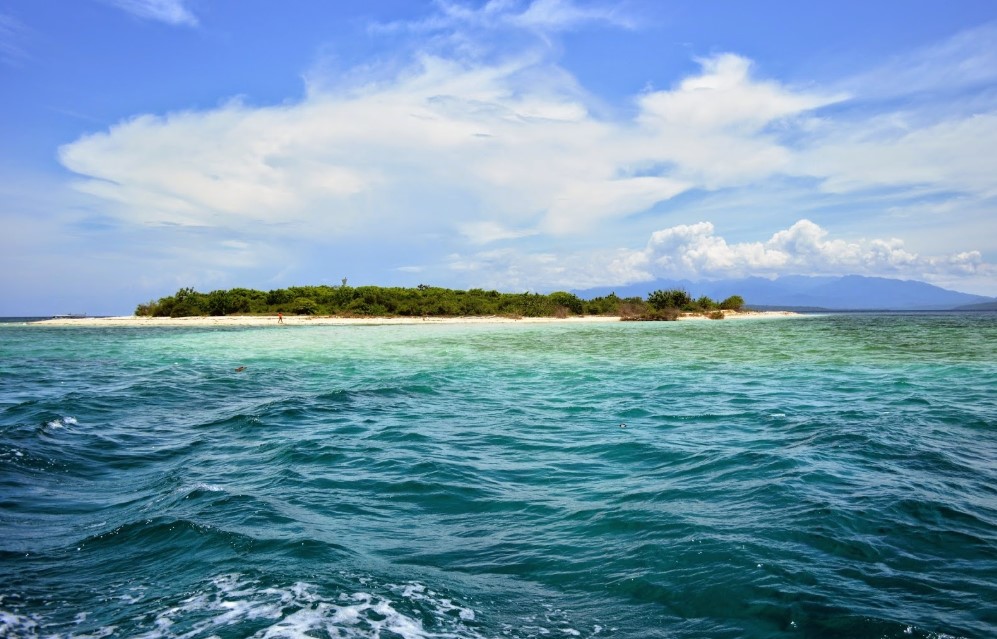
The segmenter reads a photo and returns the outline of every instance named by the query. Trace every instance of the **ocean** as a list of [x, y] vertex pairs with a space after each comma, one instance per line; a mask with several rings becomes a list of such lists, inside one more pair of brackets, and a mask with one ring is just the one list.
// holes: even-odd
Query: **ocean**
[[0, 323], [0, 637], [275, 638], [557, 638], [997, 637], [997, 313], [935, 314], [849, 314], [738, 321], [647, 323], [278, 327], [233, 329], [48, 327]]

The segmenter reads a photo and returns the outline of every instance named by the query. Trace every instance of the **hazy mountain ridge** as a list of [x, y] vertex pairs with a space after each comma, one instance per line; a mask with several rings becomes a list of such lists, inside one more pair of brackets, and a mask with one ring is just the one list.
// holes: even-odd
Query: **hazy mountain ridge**
[[685, 280], [659, 280], [615, 287], [601, 287], [572, 291], [584, 299], [615, 293], [621, 297], [644, 296], [655, 290], [680, 288], [687, 291], [694, 297], [705, 295], [715, 299], [723, 299], [731, 295], [741, 295], [749, 306], [819, 308], [833, 310], [946, 310], [968, 306], [997, 304], [997, 299], [950, 290], [919, 281], [850, 275], [846, 276], [784, 276], [773, 280], [757, 277], [727, 280], [696, 282]]
[[976, 311], [997, 311], [997, 299], [993, 300], [994, 301], [966, 305], [958, 307], [956, 310]]

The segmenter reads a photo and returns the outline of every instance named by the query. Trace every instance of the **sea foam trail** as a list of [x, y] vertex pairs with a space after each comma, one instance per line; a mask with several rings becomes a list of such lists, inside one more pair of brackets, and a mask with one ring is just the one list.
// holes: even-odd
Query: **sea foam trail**
[[[473, 627], [475, 612], [417, 583], [390, 586], [388, 595], [377, 595], [362, 591], [326, 596], [319, 593], [316, 585], [300, 582], [283, 587], [265, 586], [243, 575], [229, 574], [216, 577], [192, 594], [162, 609], [146, 612], [128, 634], [137, 639], [164, 639], [219, 636], [239, 636], [263, 638], [292, 637], [337, 637], [362, 639], [383, 637], [477, 639], [482, 637]], [[114, 626], [91, 627], [86, 613], [78, 614], [70, 624], [53, 624], [41, 615], [26, 616], [0, 611], [0, 631], [4, 636], [30, 638], [59, 636], [79, 639], [117, 635], [121, 628]], [[139, 589], [119, 598], [128, 606], [136, 607], [146, 602], [146, 593]], [[397, 609], [400, 601], [409, 609], [408, 614]]]

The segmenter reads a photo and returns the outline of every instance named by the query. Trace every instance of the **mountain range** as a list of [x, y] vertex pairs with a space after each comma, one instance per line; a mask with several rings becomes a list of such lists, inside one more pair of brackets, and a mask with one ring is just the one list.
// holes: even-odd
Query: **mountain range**
[[654, 290], [683, 289], [695, 298], [705, 295], [717, 300], [722, 300], [732, 295], [740, 295], [749, 307], [827, 310], [948, 310], [972, 307], [964, 310], [997, 310], [997, 299], [950, 290], [918, 281], [848, 275], [844, 276], [787, 276], [771, 279], [756, 277], [713, 281], [693, 282], [686, 280], [658, 280], [614, 287], [601, 287], [571, 291], [585, 299], [616, 293], [620, 297], [645, 297]]

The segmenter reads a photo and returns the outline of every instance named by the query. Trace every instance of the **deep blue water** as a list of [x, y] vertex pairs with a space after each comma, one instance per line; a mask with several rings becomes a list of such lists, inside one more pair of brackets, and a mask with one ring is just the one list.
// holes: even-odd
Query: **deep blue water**
[[997, 314], [951, 314], [851, 315], [748, 321], [571, 325], [480, 325], [210, 329], [101, 329], [0, 325], [0, 637], [750, 637], [997, 637]]

